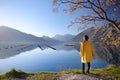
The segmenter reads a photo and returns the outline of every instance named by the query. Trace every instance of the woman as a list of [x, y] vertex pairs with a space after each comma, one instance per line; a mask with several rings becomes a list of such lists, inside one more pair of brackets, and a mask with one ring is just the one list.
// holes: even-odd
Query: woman
[[82, 64], [82, 72], [84, 75], [85, 71], [85, 63], [87, 63], [88, 67], [87, 72], [89, 75], [90, 65], [91, 60], [92, 62], [93, 52], [93, 47], [91, 42], [87, 40], [90, 38], [86, 35], [84, 35], [83, 40], [83, 42], [81, 42], [80, 53]]

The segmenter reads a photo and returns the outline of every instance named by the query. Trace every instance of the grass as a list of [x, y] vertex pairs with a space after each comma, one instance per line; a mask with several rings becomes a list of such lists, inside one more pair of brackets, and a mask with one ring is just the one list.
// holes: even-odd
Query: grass
[[23, 79], [27, 79], [25, 78], [32, 80], [59, 80], [59, 76], [58, 73], [54, 72], [37, 72], [33, 73], [31, 72], [27, 73], [20, 70], [17, 70], [13, 68], [14, 69], [12, 69], [9, 71], [0, 75], [0, 80], [10, 80]]
[[[42, 72], [28, 73], [24, 72], [20, 70], [11, 69], [9, 72], [4, 73], [0, 75], [0, 80], [8, 80], [12, 79], [13, 80], [18, 78], [21, 79], [27, 79], [25, 78], [32, 80], [59, 80], [59, 76], [62, 74], [72, 74], [70, 73], [75, 74], [81, 74], [81, 70], [79, 69], [80, 70], [77, 69], [67, 70], [59, 72]], [[120, 67], [117, 67], [113, 65], [108, 66], [107, 68], [95, 69], [91, 69], [90, 73], [94, 75], [105, 76], [110, 76], [120, 79]]]
[[[110, 76], [120, 79], [120, 67], [116, 67], [115, 65], [109, 65], [109, 66], [105, 68], [95, 69], [91, 69], [90, 72], [91, 74], [101, 76]], [[80, 70], [75, 69], [73, 70], [68, 70], [60, 72], [60, 73], [65, 74], [71, 74], [69, 73], [77, 74], [81, 74], [82, 71]]]
[[10, 78], [23, 78], [22, 74], [23, 75], [27, 75], [28, 74], [20, 70], [15, 70], [14, 68], [12, 69], [8, 72], [4, 73], [0, 75], [0, 80], [6, 79], [4, 80], [6, 80]]
[[33, 76], [27, 79], [34, 80], [59, 80], [59, 74], [54, 72], [37, 72], [39, 73], [34, 73], [34, 76]]
[[98, 69], [93, 70], [95, 69], [91, 70], [92, 75], [93, 74], [103, 76], [112, 76], [120, 79], [120, 67], [116, 67], [115, 65], [111, 65], [106, 68]]

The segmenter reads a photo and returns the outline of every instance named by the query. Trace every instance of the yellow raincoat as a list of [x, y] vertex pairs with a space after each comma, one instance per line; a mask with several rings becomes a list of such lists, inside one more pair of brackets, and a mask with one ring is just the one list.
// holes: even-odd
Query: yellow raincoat
[[91, 42], [89, 41], [84, 41], [86, 42], [81, 42], [80, 45], [81, 45], [80, 50], [80, 54], [82, 63], [87, 63], [92, 61], [93, 51], [93, 47]]

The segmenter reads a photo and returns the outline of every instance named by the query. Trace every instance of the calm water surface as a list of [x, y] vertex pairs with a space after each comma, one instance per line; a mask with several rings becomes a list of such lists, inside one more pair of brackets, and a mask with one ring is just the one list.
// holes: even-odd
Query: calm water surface
[[[20, 69], [27, 72], [31, 72], [48, 71], [53, 71], [57, 72], [62, 70], [71, 69], [80, 69], [81, 67], [81, 60], [79, 54], [79, 52], [75, 50], [58, 50], [46, 49], [42, 51], [41, 52], [40, 48], [36, 48], [36, 49], [29, 51], [24, 52], [18, 55], [13, 56], [5, 59], [0, 59], [0, 73], [6, 72], [7, 71], [11, 69], [11, 68]], [[94, 68], [102, 68], [107, 66], [108, 64], [108, 63], [102, 60], [98, 59], [95, 59], [94, 57], [92, 64], [91, 63], [93, 69]]]

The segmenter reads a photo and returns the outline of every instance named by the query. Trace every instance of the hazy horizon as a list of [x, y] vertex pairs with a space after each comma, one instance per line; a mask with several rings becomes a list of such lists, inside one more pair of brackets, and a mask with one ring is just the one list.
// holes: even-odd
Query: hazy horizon
[[64, 35], [62, 36], [67, 35], [71, 35], [76, 36], [72, 34], [57, 34], [57, 33], [54, 35], [53, 36], [45, 35], [38, 36], [33, 34], [34, 33], [30, 33], [24, 32], [19, 30], [8, 26], [2, 25], [0, 25], [0, 29], [1, 27], [5, 27], [9, 28], [14, 29], [23, 33], [29, 34], [33, 35], [37, 37], [41, 37], [45, 36], [53, 38], [54, 37], [57, 35]]

